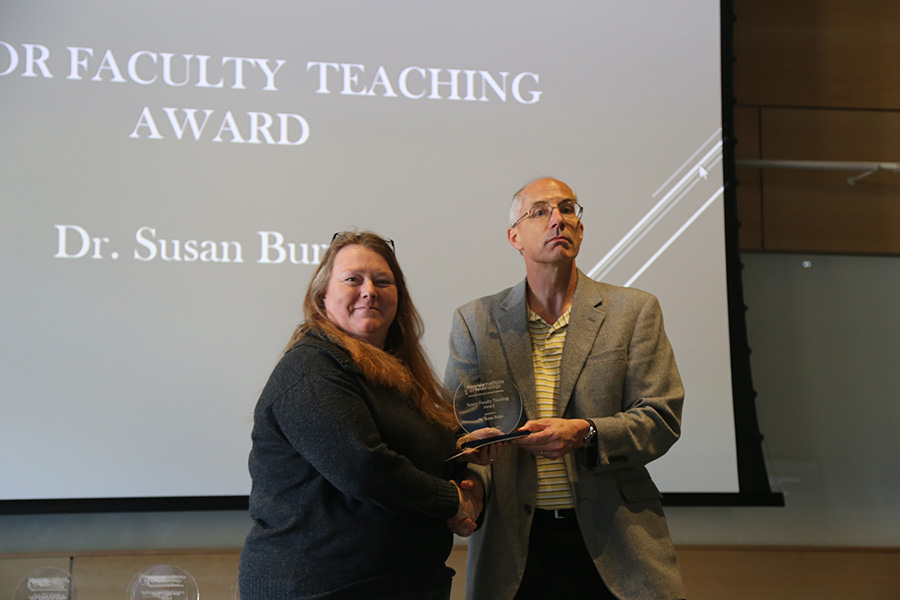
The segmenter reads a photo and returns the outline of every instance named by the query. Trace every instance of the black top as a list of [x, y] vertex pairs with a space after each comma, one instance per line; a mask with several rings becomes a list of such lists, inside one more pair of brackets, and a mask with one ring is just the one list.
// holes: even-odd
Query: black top
[[423, 417], [410, 399], [403, 397], [395, 390], [370, 386], [344, 349], [314, 334], [306, 336], [280, 360], [264, 389], [255, 410], [249, 466], [253, 484], [250, 499], [250, 513], [255, 523], [244, 544], [240, 568], [241, 600], [261, 600], [339, 598], [371, 598], [386, 594], [429, 589], [447, 582], [453, 571], [444, 565], [454, 539], [445, 522], [458, 511], [458, 496], [444, 460], [455, 452], [455, 434]]

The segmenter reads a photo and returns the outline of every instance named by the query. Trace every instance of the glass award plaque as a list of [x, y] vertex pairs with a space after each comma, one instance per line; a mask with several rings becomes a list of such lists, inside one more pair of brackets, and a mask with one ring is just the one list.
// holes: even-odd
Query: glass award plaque
[[67, 571], [54, 567], [42, 567], [32, 571], [20, 582], [13, 596], [13, 600], [78, 600], [78, 591], [73, 579]]
[[176, 566], [168, 565], [156, 565], [146, 568], [136, 574], [133, 578], [128, 588], [126, 597], [130, 600], [199, 600], [199, 590], [195, 579], [186, 571]]
[[470, 434], [489, 427], [499, 431], [498, 435], [481, 439], [471, 439], [460, 445], [462, 449], [476, 448], [488, 444], [526, 436], [531, 432], [515, 431], [521, 420], [523, 412], [523, 404], [517, 388], [511, 381], [504, 379], [494, 379], [477, 383], [461, 383], [457, 389], [454, 398], [454, 412], [461, 427]]

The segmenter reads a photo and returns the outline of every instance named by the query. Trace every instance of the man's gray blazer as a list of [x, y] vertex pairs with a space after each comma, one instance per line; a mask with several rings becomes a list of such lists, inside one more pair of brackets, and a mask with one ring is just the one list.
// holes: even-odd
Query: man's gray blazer
[[[562, 360], [559, 395], [561, 417], [591, 419], [599, 431], [596, 451], [576, 450], [563, 458], [573, 487], [577, 519], [587, 547], [606, 585], [622, 600], [679, 599], [684, 597], [680, 573], [661, 505], [661, 496], [644, 465], [664, 454], [679, 437], [684, 392], [657, 299], [646, 292], [595, 282], [579, 271]], [[473, 466], [485, 483], [485, 509], [479, 530], [469, 540], [466, 595], [469, 600], [506, 600], [514, 597], [524, 570], [537, 489], [535, 457], [523, 450], [512, 447], [490, 467]], [[512, 378], [523, 398], [525, 418], [535, 418], [536, 412], [532, 351], [527, 319], [525, 280], [516, 286], [462, 306], [454, 313], [445, 383], [452, 392], [460, 382], [489, 381], [499, 377]]]

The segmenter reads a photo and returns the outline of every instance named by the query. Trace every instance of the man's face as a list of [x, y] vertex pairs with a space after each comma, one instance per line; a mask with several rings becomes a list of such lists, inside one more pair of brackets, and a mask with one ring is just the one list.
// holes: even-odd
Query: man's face
[[511, 245], [522, 253], [527, 262], [555, 264], [574, 261], [579, 251], [583, 236], [583, 226], [580, 220], [571, 216], [566, 217], [556, 208], [560, 203], [576, 201], [575, 193], [564, 183], [554, 179], [541, 179], [527, 186], [522, 192], [523, 201], [519, 217], [525, 215], [535, 204], [544, 203], [552, 208], [547, 218], [522, 218], [516, 226], [508, 228], [508, 239]]

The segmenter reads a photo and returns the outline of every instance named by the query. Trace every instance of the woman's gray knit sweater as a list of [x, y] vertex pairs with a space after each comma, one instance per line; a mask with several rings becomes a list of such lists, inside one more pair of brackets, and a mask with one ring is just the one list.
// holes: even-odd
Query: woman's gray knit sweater
[[410, 399], [399, 396], [395, 390], [370, 386], [346, 352], [336, 344], [314, 334], [305, 337], [283, 357], [269, 378], [256, 407], [249, 466], [252, 479], [250, 511], [254, 524], [242, 551], [240, 569], [241, 600], [280, 600], [389, 597], [400, 592], [430, 589], [447, 581], [453, 572], [444, 565], [454, 540], [445, 522], [458, 511], [458, 495], [444, 459], [455, 452], [455, 434], [423, 417]]

